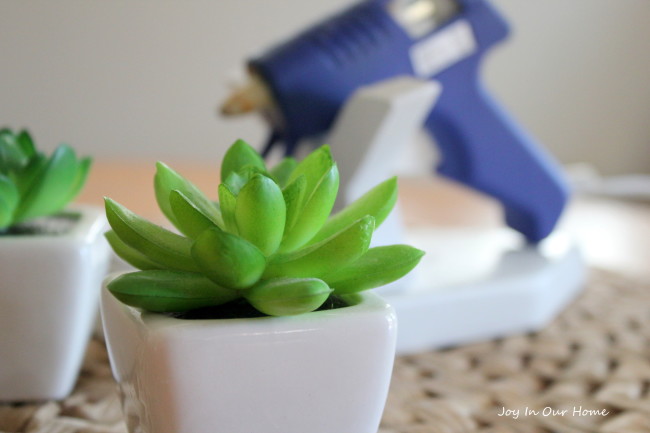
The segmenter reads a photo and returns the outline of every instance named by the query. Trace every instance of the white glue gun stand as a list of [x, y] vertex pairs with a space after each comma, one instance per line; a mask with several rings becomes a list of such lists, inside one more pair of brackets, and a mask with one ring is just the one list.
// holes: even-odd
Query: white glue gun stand
[[[406, 242], [423, 250], [427, 253], [416, 269], [406, 278], [378, 290], [396, 309], [399, 321], [397, 351], [402, 354], [478, 341], [538, 330], [544, 326], [575, 297], [581, 289], [585, 274], [583, 261], [577, 247], [562, 233], [554, 233], [537, 246], [527, 245], [519, 234], [506, 227], [495, 229], [467, 229], [437, 228], [410, 230], [402, 224], [398, 206], [374, 235], [373, 246]], [[360, 89], [346, 102], [327, 140], [338, 163], [341, 180], [340, 192], [345, 204], [352, 202], [375, 185], [395, 174], [400, 155], [422, 127], [440, 92], [438, 83], [407, 77], [400, 77]]]

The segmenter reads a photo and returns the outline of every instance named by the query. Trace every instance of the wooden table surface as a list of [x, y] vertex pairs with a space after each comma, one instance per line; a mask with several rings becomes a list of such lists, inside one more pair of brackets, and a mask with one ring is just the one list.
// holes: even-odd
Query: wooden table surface
[[[588, 265], [605, 269], [636, 277], [650, 277], [650, 203], [614, 200], [605, 198], [579, 196], [573, 199], [563, 217], [559, 226], [576, 239], [584, 254]], [[461, 226], [498, 227], [502, 224], [502, 214], [498, 203], [484, 196], [442, 179], [432, 176], [425, 178], [400, 178], [400, 203], [405, 223], [411, 226], [424, 226], [429, 225], [457, 227]], [[165, 224], [165, 220], [158, 209], [153, 192], [153, 176], [155, 172], [155, 161], [116, 161], [100, 160], [95, 163], [86, 187], [77, 202], [102, 206], [102, 197], [109, 196], [137, 213], [159, 224]], [[197, 185], [210, 197], [216, 198], [219, 180], [218, 163], [178, 161], [165, 161], [172, 167]]]

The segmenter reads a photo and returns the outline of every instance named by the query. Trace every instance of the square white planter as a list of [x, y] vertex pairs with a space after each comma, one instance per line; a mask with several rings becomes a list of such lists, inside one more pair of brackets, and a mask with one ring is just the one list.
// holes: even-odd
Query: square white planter
[[102, 318], [114, 376], [120, 385], [127, 425], [131, 433], [254, 433], [377, 433], [387, 395], [395, 352], [396, 322], [394, 310], [375, 294], [362, 294], [355, 305], [333, 310], [314, 312], [294, 317], [265, 317], [249, 319], [184, 320], [141, 311], [121, 304], [105, 288], [102, 292]]
[[81, 215], [72, 228], [64, 234], [48, 235], [9, 235], [0, 237], [0, 402], [62, 399], [70, 393], [75, 383], [97, 311], [97, 303], [102, 281], [108, 269], [110, 249], [103, 236], [107, 224], [102, 209], [90, 207], [77, 207], [70, 211]]

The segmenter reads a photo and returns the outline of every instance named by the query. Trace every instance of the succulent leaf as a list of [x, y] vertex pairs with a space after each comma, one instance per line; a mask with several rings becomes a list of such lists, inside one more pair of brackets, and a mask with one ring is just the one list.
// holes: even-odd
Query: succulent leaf
[[246, 165], [236, 172], [231, 172], [226, 180], [223, 184], [225, 184], [236, 197], [242, 188], [256, 175], [260, 174], [261, 175], [268, 176], [268, 173], [264, 170], [258, 167], [250, 165]]
[[24, 197], [33, 184], [43, 173], [48, 163], [48, 158], [42, 154], [36, 154], [20, 172], [12, 173], [12, 176], [17, 186], [21, 196]]
[[23, 151], [14, 134], [9, 129], [4, 129], [0, 131], [0, 172], [5, 172], [5, 173], [16, 170], [19, 170], [29, 162], [29, 156]]
[[256, 173], [241, 190], [238, 195], [235, 210], [235, 219], [237, 224], [239, 235], [256, 246], [267, 256], [273, 254], [279, 246], [283, 236], [286, 218], [286, 208], [282, 192], [278, 185], [268, 177]]
[[235, 235], [216, 229], [209, 229], [202, 233], [195, 241], [191, 251], [194, 259], [203, 274], [216, 283], [224, 287], [235, 289], [250, 287], [258, 281], [264, 270], [266, 263], [266, 259], [261, 251], [251, 243]]
[[246, 175], [252, 172], [249, 170], [247, 170], [246, 173], [235, 172], [231, 172], [228, 176], [225, 181], [223, 181], [222, 185], [227, 186], [233, 195], [238, 194], [241, 189], [247, 182], [251, 177]]
[[355, 222], [338, 233], [321, 242], [291, 253], [276, 255], [268, 265], [263, 278], [284, 277], [312, 277], [319, 278], [334, 269], [341, 268], [358, 259], [368, 250], [374, 228], [374, 218], [367, 216]]
[[288, 184], [289, 177], [298, 164], [296, 159], [292, 157], [285, 157], [268, 172], [271, 176], [282, 189]]
[[0, 131], [0, 146], [3, 146], [6, 141], [10, 141], [15, 140], [15, 135], [11, 129], [7, 128], [1, 128]]
[[338, 295], [350, 294], [382, 286], [392, 282], [402, 277], [408, 273], [417, 265], [424, 254], [421, 250], [405, 245], [389, 245], [370, 249], [356, 261], [343, 268], [334, 271], [322, 277], [334, 291]]
[[375, 217], [375, 230], [383, 222], [390, 213], [394, 206], [397, 200], [397, 178], [393, 177], [379, 184], [370, 190], [361, 197], [327, 220], [319, 232], [311, 239], [309, 243], [315, 243], [327, 238], [365, 215], [369, 215]]
[[10, 226], [13, 220], [13, 215], [15, 208], [9, 205], [9, 204], [1, 194], [0, 197], [0, 233], [5, 229]]
[[301, 175], [288, 184], [282, 191], [286, 207], [286, 212], [285, 235], [293, 228], [302, 210], [301, 206], [304, 204], [304, 198], [305, 196], [307, 183], [304, 175]]
[[75, 181], [77, 173], [77, 160], [73, 149], [66, 145], [60, 145], [54, 152], [44, 168], [32, 182], [28, 190], [24, 195], [15, 215], [16, 222], [21, 222], [39, 216], [49, 215], [60, 210], [67, 204], [65, 200]]
[[14, 218], [14, 214], [20, 200], [19, 192], [13, 181], [6, 176], [0, 174], [0, 231], [3, 230], [12, 225]]
[[235, 195], [234, 195], [226, 184], [223, 183], [219, 185], [218, 192], [222, 215], [226, 231], [235, 234], [239, 234], [235, 217], [236, 199]]
[[196, 272], [200, 271], [191, 256], [192, 241], [165, 229], [142, 218], [113, 200], [106, 198], [105, 203], [107, 219], [112, 228], [122, 241], [129, 246], [147, 257], [151, 260], [169, 269]]
[[333, 164], [321, 178], [312, 191], [310, 191], [310, 184], [309, 177], [305, 176], [307, 183], [306, 191], [305, 195], [308, 196], [302, 209], [298, 209], [298, 215], [295, 222], [290, 229], [286, 231], [281, 247], [281, 252], [288, 252], [293, 251], [307, 243], [320, 230], [327, 219], [335, 203], [339, 184], [339, 176], [336, 164]]
[[86, 183], [92, 162], [92, 158], [84, 158], [78, 161], [77, 172], [75, 178], [68, 192], [66, 197], [64, 199], [65, 203], [69, 203], [78, 195], [85, 184]]
[[16, 137], [16, 142], [22, 153], [29, 159], [33, 158], [37, 153], [33, 140], [31, 136], [27, 130], [21, 130]]
[[181, 312], [203, 307], [220, 305], [238, 298], [239, 294], [232, 290], [220, 287], [202, 275], [193, 273], [169, 270], [148, 270], [121, 275], [110, 282], [107, 287], [110, 292], [120, 301], [131, 306], [154, 312]]
[[288, 182], [289, 183], [302, 175], [305, 176], [307, 183], [307, 190], [311, 193], [321, 181], [322, 177], [330, 170], [334, 163], [329, 146], [325, 145], [320, 147], [311, 153], [296, 166], [289, 177]]
[[210, 228], [215, 228], [219, 229], [215, 222], [202, 211], [197, 204], [192, 201], [182, 192], [178, 190], [173, 190], [170, 194], [169, 201], [171, 209], [175, 217], [176, 226], [182, 233], [191, 238], [196, 238], [204, 231]]
[[2, 197], [0, 197], [0, 234], [5, 229], [10, 226], [13, 220], [13, 216], [14, 210], [4, 201]]
[[256, 150], [243, 140], [239, 139], [231, 146], [224, 156], [221, 167], [221, 181], [225, 183], [231, 173], [239, 172], [246, 166], [253, 166], [263, 171], [267, 170], [265, 164], [262, 158]]
[[13, 181], [6, 176], [0, 174], [0, 197], [5, 203], [7, 207], [11, 209], [13, 213], [18, 204], [20, 199], [20, 195], [18, 190], [16, 186]]
[[249, 303], [258, 310], [268, 315], [275, 316], [283, 316], [301, 314], [316, 310], [325, 302], [331, 293], [331, 289], [321, 280], [313, 278], [280, 278], [263, 281], [244, 292], [244, 296]]
[[181, 232], [182, 228], [177, 226], [176, 217], [172, 209], [170, 202], [170, 195], [173, 190], [177, 190], [181, 192], [208, 218], [217, 226], [223, 227], [223, 221], [218, 207], [211, 201], [191, 182], [162, 162], [156, 163], [156, 173], [154, 177], [154, 186], [156, 198], [159, 207], [163, 213]]
[[156, 263], [138, 251], [132, 248], [122, 241], [119, 237], [113, 230], [110, 230], [105, 233], [105, 237], [116, 254], [127, 263], [141, 270], [164, 269], [160, 264]]

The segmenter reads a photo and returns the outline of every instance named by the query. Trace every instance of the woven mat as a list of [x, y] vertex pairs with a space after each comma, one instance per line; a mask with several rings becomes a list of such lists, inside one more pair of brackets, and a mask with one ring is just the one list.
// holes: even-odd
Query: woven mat
[[[591, 432], [614, 433], [650, 433], [650, 282], [641, 282], [602, 272], [593, 272], [585, 291], [577, 301], [541, 332], [445, 350], [398, 358], [380, 433], [584, 433]], [[103, 342], [94, 339], [90, 345], [82, 373], [73, 394], [65, 400], [37, 405], [0, 405], [0, 432], [53, 433], [126, 433]]]

